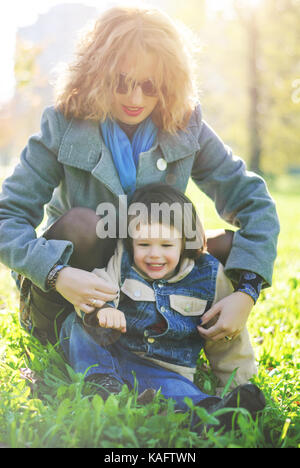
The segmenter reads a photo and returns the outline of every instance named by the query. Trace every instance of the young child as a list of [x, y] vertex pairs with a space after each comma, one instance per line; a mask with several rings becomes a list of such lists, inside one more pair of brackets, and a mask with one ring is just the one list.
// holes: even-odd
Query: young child
[[[86, 380], [91, 380], [101, 385], [104, 398], [110, 393], [118, 393], [124, 383], [133, 388], [135, 374], [139, 392], [152, 388], [161, 391], [166, 398], [173, 398], [181, 409], [185, 406], [183, 399], [190, 396], [194, 403], [209, 407], [236, 406], [238, 393], [240, 404], [254, 413], [265, 405], [263, 396], [258, 387], [245, 383], [255, 373], [254, 356], [246, 329], [231, 341], [205, 343], [199, 332], [201, 318], [214, 303], [232, 292], [232, 285], [224, 274], [222, 265], [206, 251], [206, 243], [204, 229], [190, 200], [180, 192], [170, 186], [162, 184], [151, 184], [136, 191], [129, 207], [128, 228], [130, 236], [123, 242], [119, 241], [114, 256], [110, 259], [107, 268], [93, 271], [99, 276], [114, 282], [118, 286], [119, 294], [117, 299], [90, 314], [78, 310], [67, 318], [62, 327], [60, 338], [63, 349], [73, 368], [78, 372], [86, 373]], [[203, 347], [209, 357], [212, 367], [223, 384], [235, 368], [239, 368], [237, 374], [240, 385], [223, 400], [204, 394], [193, 382], [198, 355]], [[218, 362], [216, 369], [213, 362]]]

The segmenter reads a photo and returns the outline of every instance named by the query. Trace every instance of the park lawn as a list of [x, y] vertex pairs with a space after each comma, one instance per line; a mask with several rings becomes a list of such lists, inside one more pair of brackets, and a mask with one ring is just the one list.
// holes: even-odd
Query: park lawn
[[[18, 324], [18, 305], [17, 292], [8, 270], [0, 265], [0, 447], [66, 447], [137, 448], [256, 447], [275, 447], [279, 448], [300, 447], [300, 381], [299, 377], [300, 283], [300, 197], [299, 180], [282, 177], [271, 184], [271, 192], [276, 202], [281, 224], [281, 231], [273, 287], [263, 292], [249, 319], [249, 327], [259, 366], [259, 373], [255, 380], [265, 393], [267, 405], [261, 416], [253, 422], [245, 411], [238, 411], [235, 418], [236, 428], [225, 434], [209, 429], [200, 437], [188, 428], [192, 416], [174, 413], [172, 403], [157, 395], [153, 402], [145, 406], [138, 405], [135, 391], [130, 392], [124, 387], [120, 395], [111, 397], [104, 403], [98, 395], [92, 397], [88, 396], [82, 375], [74, 373], [65, 362], [57, 348], [50, 346], [44, 348], [34, 339], [21, 330]], [[198, 193], [191, 183], [187, 192], [197, 204], [207, 229], [225, 227], [215, 214], [212, 203]], [[205, 358], [200, 355], [197, 381], [204, 391], [213, 394], [217, 382], [207, 366]], [[206, 422], [214, 422], [203, 409], [198, 415]]]

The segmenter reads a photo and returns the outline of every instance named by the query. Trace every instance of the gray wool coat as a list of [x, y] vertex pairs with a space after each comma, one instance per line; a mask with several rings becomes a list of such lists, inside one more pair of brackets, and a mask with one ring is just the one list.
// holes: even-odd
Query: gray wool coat
[[[105, 145], [101, 135], [98, 121], [68, 120], [54, 107], [48, 107], [43, 113], [40, 132], [30, 138], [12, 175], [4, 181], [0, 198], [0, 261], [16, 272], [22, 274], [46, 292], [46, 275], [57, 262], [68, 263], [73, 247], [71, 242], [62, 240], [47, 240], [36, 235], [36, 228], [43, 219], [46, 206], [48, 226], [69, 209], [77, 206], [88, 207], [95, 210], [101, 202], [109, 202], [118, 207], [119, 196], [124, 194], [110, 151]], [[240, 270], [251, 270], [264, 278], [264, 286], [271, 285], [279, 226], [274, 202], [269, 194], [264, 181], [260, 176], [247, 171], [243, 160], [235, 156], [202, 118], [201, 109], [198, 105], [192, 114], [186, 131], [178, 131], [176, 136], [160, 131], [155, 145], [148, 151], [140, 154], [137, 172], [137, 187], [159, 181], [172, 184], [184, 193], [190, 177], [199, 188], [213, 200], [220, 217], [239, 228], [234, 235], [233, 246], [225, 267], [226, 274], [233, 280], [237, 280]]]

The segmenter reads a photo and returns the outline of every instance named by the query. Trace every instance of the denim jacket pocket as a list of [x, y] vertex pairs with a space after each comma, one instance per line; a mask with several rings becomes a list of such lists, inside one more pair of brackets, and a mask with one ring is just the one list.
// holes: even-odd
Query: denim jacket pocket
[[179, 295], [170, 295], [170, 304], [171, 308], [185, 316], [197, 316], [201, 315], [205, 312], [207, 304], [207, 300], [187, 296]]
[[139, 281], [135, 279], [127, 278], [121, 287], [121, 292], [130, 298], [135, 301], [143, 301], [149, 302], [147, 301], [154, 302], [155, 300], [155, 294], [152, 288]]

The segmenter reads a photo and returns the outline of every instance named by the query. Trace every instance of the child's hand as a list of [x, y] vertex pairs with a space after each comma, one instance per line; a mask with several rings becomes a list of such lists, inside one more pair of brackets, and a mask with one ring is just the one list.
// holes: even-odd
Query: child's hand
[[122, 333], [126, 333], [126, 321], [124, 313], [117, 309], [109, 307], [106, 307], [101, 309], [97, 312], [97, 316], [99, 323], [100, 327], [114, 329], [119, 331]]
[[[246, 324], [249, 315], [254, 304], [253, 299], [248, 295], [242, 292], [237, 291], [222, 299], [203, 315], [201, 326], [197, 327], [200, 334], [203, 338], [217, 341], [225, 338], [226, 337], [233, 338], [240, 333]], [[217, 319], [211, 327], [207, 328], [203, 328], [203, 325], [205, 325], [213, 318]]]

